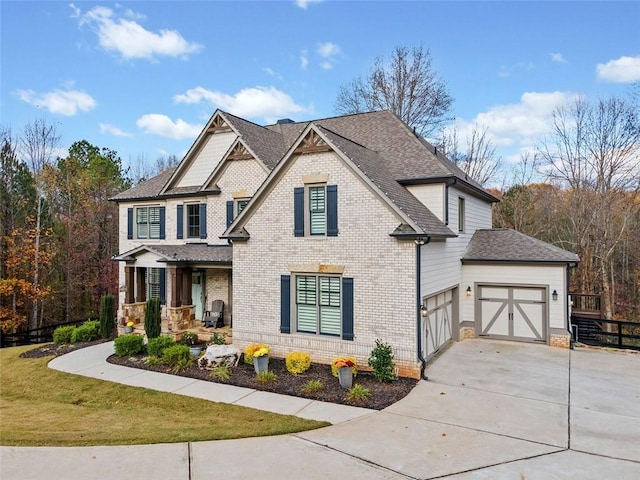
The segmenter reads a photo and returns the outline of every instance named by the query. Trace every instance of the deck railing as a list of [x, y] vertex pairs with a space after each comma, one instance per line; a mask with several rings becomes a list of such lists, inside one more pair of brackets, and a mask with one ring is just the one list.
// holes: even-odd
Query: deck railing
[[592, 318], [602, 318], [602, 312], [601, 307], [602, 303], [600, 294], [588, 294], [570, 293], [571, 304], [573, 313], [578, 316], [586, 316]]

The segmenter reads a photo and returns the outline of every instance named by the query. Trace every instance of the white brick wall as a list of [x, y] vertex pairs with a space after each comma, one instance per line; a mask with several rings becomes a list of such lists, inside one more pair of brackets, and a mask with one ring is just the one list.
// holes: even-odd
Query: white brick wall
[[[245, 243], [234, 243], [233, 301], [234, 305], [234, 342], [242, 347], [253, 342], [270, 343], [275, 356], [283, 356], [294, 350], [306, 350], [315, 362], [329, 362], [338, 354], [352, 354], [364, 365], [378, 337], [393, 346], [396, 362], [413, 368], [417, 364], [415, 322], [415, 246], [413, 242], [401, 242], [388, 235], [401, 223], [397, 216], [372, 193], [334, 153], [299, 156], [247, 223], [246, 228], [252, 237]], [[289, 273], [291, 264], [315, 264], [344, 265], [344, 276], [354, 278], [354, 342], [329, 337], [295, 333], [280, 335], [280, 275]], [[311, 173], [328, 174], [328, 184], [338, 184], [338, 237], [308, 238], [294, 237], [293, 188], [303, 186], [303, 175]], [[295, 321], [292, 311], [292, 332]]]

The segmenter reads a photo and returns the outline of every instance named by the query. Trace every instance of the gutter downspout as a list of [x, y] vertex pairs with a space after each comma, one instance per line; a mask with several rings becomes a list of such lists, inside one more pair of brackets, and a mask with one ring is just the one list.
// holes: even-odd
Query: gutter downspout
[[574, 349], [574, 336], [573, 327], [571, 323], [569, 292], [570, 286], [570, 278], [572, 265], [568, 263], [566, 269], [566, 291], [565, 289], [566, 294], [565, 299], [566, 297], [566, 306], [565, 306], [568, 329], [570, 335], [570, 349]]
[[421, 335], [422, 323], [421, 306], [422, 308], [421, 287], [421, 247], [430, 242], [431, 237], [427, 236], [426, 239], [422, 237], [415, 239], [416, 247], [416, 300], [417, 312], [416, 316], [417, 334], [417, 351], [418, 357], [421, 363], [420, 374], [420, 378], [424, 380], [428, 380], [424, 373], [427, 363], [422, 353], [422, 340]]

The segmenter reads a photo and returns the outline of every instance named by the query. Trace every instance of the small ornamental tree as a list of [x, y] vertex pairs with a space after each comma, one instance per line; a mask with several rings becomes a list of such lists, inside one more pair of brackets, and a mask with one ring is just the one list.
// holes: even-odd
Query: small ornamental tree
[[102, 338], [109, 338], [113, 333], [115, 326], [114, 303], [114, 297], [110, 294], [106, 294], [101, 297], [100, 318], [100, 334]]
[[148, 339], [159, 337], [161, 332], [161, 306], [159, 298], [152, 298], [147, 301], [145, 313], [145, 331]]
[[372, 375], [379, 380], [385, 382], [396, 380], [395, 369], [395, 365], [393, 361], [394, 356], [393, 353], [392, 348], [389, 344], [385, 343], [378, 339], [376, 342], [376, 347], [372, 350], [368, 360], [368, 365], [373, 368]]

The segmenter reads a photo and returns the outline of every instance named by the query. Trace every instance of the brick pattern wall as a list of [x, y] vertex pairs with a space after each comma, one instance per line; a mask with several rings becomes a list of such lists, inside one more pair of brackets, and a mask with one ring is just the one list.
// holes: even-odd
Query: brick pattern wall
[[[333, 152], [299, 156], [245, 225], [252, 238], [247, 242], [234, 244], [233, 300], [234, 306], [234, 343], [243, 349], [248, 343], [261, 342], [271, 345], [274, 356], [283, 356], [294, 350], [303, 350], [311, 355], [314, 362], [329, 363], [335, 356], [344, 354], [353, 355], [364, 366], [377, 338], [393, 345], [396, 362], [403, 372], [414, 371], [417, 367], [415, 320], [415, 246], [413, 242], [399, 241], [388, 235], [402, 222]], [[280, 334], [280, 275], [292, 274], [291, 266], [298, 264], [344, 265], [344, 277], [354, 278], [354, 341], [345, 341], [332, 337], [297, 333]], [[308, 238], [294, 237], [293, 188], [303, 186], [303, 176], [312, 173], [328, 174], [328, 185], [338, 185], [338, 237]], [[295, 332], [295, 311], [292, 307], [292, 331]]]

